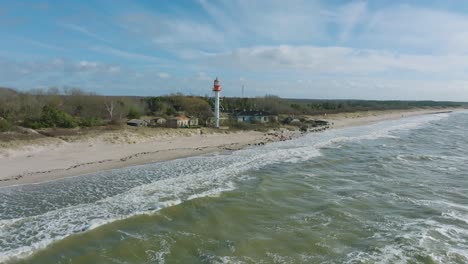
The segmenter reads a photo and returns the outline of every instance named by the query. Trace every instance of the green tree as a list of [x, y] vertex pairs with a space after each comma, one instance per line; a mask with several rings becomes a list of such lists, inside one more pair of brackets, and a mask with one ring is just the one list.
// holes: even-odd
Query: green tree
[[70, 115], [54, 106], [47, 105], [43, 107], [43, 108], [40, 120], [40, 124], [38, 124], [42, 127], [52, 127], [69, 128], [73, 128], [78, 126], [77, 121]]
[[133, 107], [131, 107], [128, 112], [127, 117], [127, 118], [132, 119], [137, 119], [141, 117], [142, 113], [140, 111]]

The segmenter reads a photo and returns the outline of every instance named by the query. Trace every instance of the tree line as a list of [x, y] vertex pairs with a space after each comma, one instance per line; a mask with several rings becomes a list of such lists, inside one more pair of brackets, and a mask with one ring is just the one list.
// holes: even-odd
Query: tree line
[[181, 114], [192, 115], [206, 120], [213, 114], [208, 98], [189, 96], [184, 96], [180, 94], [155, 97], [113, 96], [103, 96], [81, 90], [77, 88], [66, 88], [61, 90], [56, 88], [38, 89], [25, 92], [20, 92], [12, 89], [0, 88], [0, 131], [7, 131], [17, 126], [21, 126], [35, 129], [59, 127], [64, 128], [89, 127], [112, 124], [119, 124], [129, 119], [139, 118], [144, 115], [152, 116], [169, 117]]
[[[0, 131], [7, 131], [18, 125], [35, 129], [57, 127], [67, 128], [82, 127], [89, 127], [121, 123], [128, 119], [139, 118], [144, 115], [149, 116], [169, 117], [181, 114], [198, 117], [202, 123], [213, 116], [214, 101], [210, 97], [186, 96], [182, 94], [148, 97], [126, 96], [104, 96], [74, 88], [56, 89], [58, 88], [40, 89], [23, 92], [5, 88], [0, 88]], [[246, 110], [268, 111], [272, 114], [296, 115], [305, 114], [317, 114], [372, 110], [401, 109], [428, 107], [452, 107], [467, 106], [463, 103], [426, 101], [383, 101], [290, 99], [281, 98], [273, 95], [267, 95], [262, 97], [246, 98], [224, 97], [221, 102], [222, 112], [231, 113]]]
[[225, 111], [229, 112], [233, 112], [245, 110], [260, 110], [269, 112], [273, 114], [306, 115], [315, 115], [329, 113], [352, 112], [359, 111], [382, 110], [389, 110], [436, 107], [440, 108], [455, 107], [466, 107], [468, 103], [458, 102], [424, 101], [374, 100], [336, 100], [314, 99], [292, 99], [282, 98], [272, 95], [265, 95], [267, 96], [252, 98], [223, 98], [222, 104]]

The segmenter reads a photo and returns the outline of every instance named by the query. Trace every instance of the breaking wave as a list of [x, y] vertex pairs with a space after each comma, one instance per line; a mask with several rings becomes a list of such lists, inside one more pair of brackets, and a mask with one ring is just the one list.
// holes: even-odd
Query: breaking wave
[[[397, 131], [401, 133], [449, 116], [442, 114], [384, 122], [372, 125], [327, 131], [319, 134], [311, 134], [294, 140], [269, 144], [265, 146], [249, 148], [233, 152], [228, 155], [207, 155], [126, 168], [59, 180], [39, 184], [0, 188], [0, 262], [27, 256], [37, 250], [45, 247], [51, 243], [76, 233], [84, 232], [108, 223], [141, 214], [146, 214], [196, 198], [216, 195], [222, 192], [233, 190], [249, 171], [254, 171], [278, 163], [298, 163], [321, 156], [321, 149], [330, 146], [339, 146], [348, 142], [356, 142], [381, 138], [399, 139]], [[380, 255], [397, 255], [398, 249], [384, 248]], [[371, 256], [356, 254], [349, 258], [366, 258], [372, 260]]]

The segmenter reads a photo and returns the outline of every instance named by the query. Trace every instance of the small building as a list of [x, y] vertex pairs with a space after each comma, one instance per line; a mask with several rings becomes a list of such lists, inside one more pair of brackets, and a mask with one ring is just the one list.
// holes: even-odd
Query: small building
[[294, 125], [300, 125], [302, 123], [300, 119], [294, 118], [289, 122], [289, 124]]
[[199, 119], [195, 117], [188, 117], [190, 118], [189, 121], [189, 126], [191, 127], [198, 126], [199, 124]]
[[301, 123], [300, 119], [290, 116], [286, 117], [282, 122], [283, 124], [287, 124], [296, 125]]
[[127, 121], [127, 125], [131, 126], [140, 127], [145, 127], [149, 124], [148, 123], [146, 120], [136, 119], [132, 119]]
[[174, 128], [189, 127], [190, 125], [190, 118], [184, 115], [182, 115], [170, 119], [166, 121], [166, 126], [170, 128]]
[[245, 110], [235, 114], [236, 119], [238, 122], [242, 122], [251, 123], [256, 122], [265, 123], [277, 121], [277, 116], [271, 114], [271, 113], [264, 111], [245, 111]]
[[165, 127], [166, 125], [167, 120], [165, 118], [157, 117], [158, 118], [154, 118], [150, 121], [150, 125], [152, 126]]

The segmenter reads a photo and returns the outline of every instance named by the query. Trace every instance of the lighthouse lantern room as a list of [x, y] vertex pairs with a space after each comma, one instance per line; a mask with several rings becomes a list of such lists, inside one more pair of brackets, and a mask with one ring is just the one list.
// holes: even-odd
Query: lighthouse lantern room
[[213, 91], [216, 92], [220, 92], [221, 90], [221, 85], [219, 80], [217, 76], [216, 79], [214, 81]]

